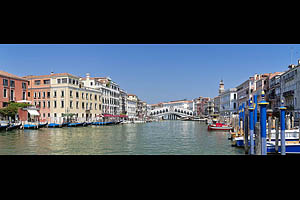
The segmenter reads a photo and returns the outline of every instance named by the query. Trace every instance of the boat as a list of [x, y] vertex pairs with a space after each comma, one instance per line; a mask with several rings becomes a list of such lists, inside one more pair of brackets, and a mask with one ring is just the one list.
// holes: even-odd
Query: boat
[[48, 123], [49, 122], [47, 122], [43, 124], [39, 124], [38, 127], [38, 128], [42, 128], [47, 127]]
[[219, 123], [214, 124], [208, 125], [208, 129], [209, 131], [212, 130], [221, 130], [223, 131], [228, 130], [228, 131], [233, 129], [233, 127], [231, 126], [229, 126], [225, 124]]
[[131, 121], [122, 121], [121, 124], [130, 124], [134, 122]]
[[[297, 141], [286, 141], [285, 146], [285, 150], [286, 154], [300, 154], [300, 142], [299, 140]], [[270, 141], [272, 142], [267, 142], [267, 153], [276, 153], [275, 150], [275, 141]], [[278, 146], [278, 153], [281, 153], [281, 144], [279, 141]]]
[[7, 127], [6, 130], [7, 131], [14, 130], [15, 129], [19, 129], [21, 127], [22, 123], [21, 122], [17, 124], [9, 124], [11, 125]]
[[66, 126], [71, 127], [79, 127], [84, 125], [84, 123], [70, 123]]
[[118, 122], [113, 122], [114, 125], [120, 124], [122, 122], [120, 121], [116, 121]]
[[5, 130], [7, 129], [5, 128], [7, 128], [11, 125], [7, 124], [5, 125], [0, 125], [0, 131]]
[[147, 123], [145, 121], [137, 120], [132, 123]]
[[[288, 141], [299, 141], [299, 130], [285, 130], [285, 140]], [[232, 139], [232, 146], [243, 147], [244, 145], [244, 136], [239, 136], [241, 137], [236, 137]], [[276, 139], [275, 130], [273, 131], [271, 131], [271, 142], [275, 141]], [[280, 133], [280, 129], [279, 131], [278, 139], [279, 143], [281, 139]], [[250, 136], [248, 136], [248, 145], [250, 145]], [[267, 136], [267, 141], [269, 141], [269, 139]], [[255, 136], [254, 134], [254, 138], [255, 140]]]
[[30, 124], [27, 124], [23, 125], [23, 128], [26, 129], [38, 129], [38, 127], [39, 126]]
[[62, 128], [62, 124], [52, 123], [50, 123], [50, 125], [49, 123], [47, 127], [50, 128]]
[[86, 122], [85, 125], [86, 126], [92, 125], [92, 122]]

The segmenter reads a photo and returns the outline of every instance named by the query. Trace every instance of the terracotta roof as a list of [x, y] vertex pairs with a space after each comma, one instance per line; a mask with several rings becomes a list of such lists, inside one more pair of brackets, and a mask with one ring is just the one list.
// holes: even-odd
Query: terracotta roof
[[57, 74], [43, 75], [31, 75], [25, 76], [23, 77], [28, 79], [37, 78], [45, 78], [49, 77], [50, 79], [50, 77], [61, 76], [71, 76], [80, 78], [77, 76], [73, 75], [69, 73], [55, 73]]
[[276, 73], [272, 73], [269, 78], [270, 79], [272, 79], [274, 76], [279, 75], [280, 75], [284, 72], [274, 72]]
[[135, 96], [137, 95], [131, 94], [127, 94], [127, 96]]
[[7, 72], [0, 70], [0, 76], [4, 76], [5, 77], [17, 79], [22, 80], [29, 81], [25, 78], [23, 78], [13, 74], [11, 74]]

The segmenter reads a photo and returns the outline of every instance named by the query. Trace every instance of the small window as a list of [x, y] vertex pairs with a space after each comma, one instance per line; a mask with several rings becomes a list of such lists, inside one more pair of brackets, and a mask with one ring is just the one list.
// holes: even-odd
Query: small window
[[7, 98], [7, 89], [4, 88], [3, 97], [6, 98]]
[[10, 80], [10, 85], [11, 87], [15, 87], [15, 81], [14, 80]]
[[67, 81], [68, 79], [66, 78], [62, 78], [62, 83], [67, 83]]
[[24, 81], [22, 84], [22, 88], [25, 89], [26, 89], [26, 83]]
[[40, 85], [41, 80], [40, 82], [40, 80], [35, 80], [34, 83], [34, 85]]
[[3, 86], [8, 86], [8, 80], [7, 79], [3, 79]]
[[61, 83], [61, 79], [57, 79], [57, 83], [60, 84]]
[[28, 97], [30, 97], [30, 92], [28, 92]]
[[48, 80], [45, 80], [42, 82], [46, 85], [50, 84], [50, 79], [46, 79]]

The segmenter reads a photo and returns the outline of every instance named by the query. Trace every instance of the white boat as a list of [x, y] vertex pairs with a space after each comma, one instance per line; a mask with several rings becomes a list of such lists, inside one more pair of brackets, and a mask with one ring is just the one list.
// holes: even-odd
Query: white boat
[[134, 122], [131, 121], [122, 121], [121, 124], [130, 124]]
[[146, 123], [146, 121], [138, 120], [134, 121], [132, 122], [134, 123]]
[[[295, 129], [293, 130], [285, 130], [285, 140], [288, 141], [298, 141], [299, 139], [299, 129]], [[234, 146], [244, 146], [244, 136], [240, 136], [240, 137], [233, 138], [233, 140], [232, 141]], [[276, 130], [271, 130], [271, 138], [270, 136], [271, 142], [272, 142], [276, 140], [276, 134], [275, 136]], [[281, 136], [280, 131], [279, 129], [278, 141], [282, 140], [281, 139]], [[266, 139], [268, 143], [269, 139], [268, 135], [267, 134]], [[250, 143], [250, 134], [248, 137], [249, 145]], [[255, 140], [255, 136], [254, 134], [254, 138]]]

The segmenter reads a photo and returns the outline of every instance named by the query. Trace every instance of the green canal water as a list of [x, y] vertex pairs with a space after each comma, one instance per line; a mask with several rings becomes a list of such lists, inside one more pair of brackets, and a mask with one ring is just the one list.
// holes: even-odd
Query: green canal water
[[244, 154], [243, 149], [236, 148], [231, 146], [231, 142], [228, 138], [227, 132], [207, 132], [207, 125], [201, 122], [187, 121], [163, 121], [140, 124], [127, 124], [111, 126], [86, 127], [70, 128], [56, 128], [50, 129], [45, 128], [37, 130], [16, 130], [8, 132], [0, 132], [0, 155], [196, 155], [239, 155]]

